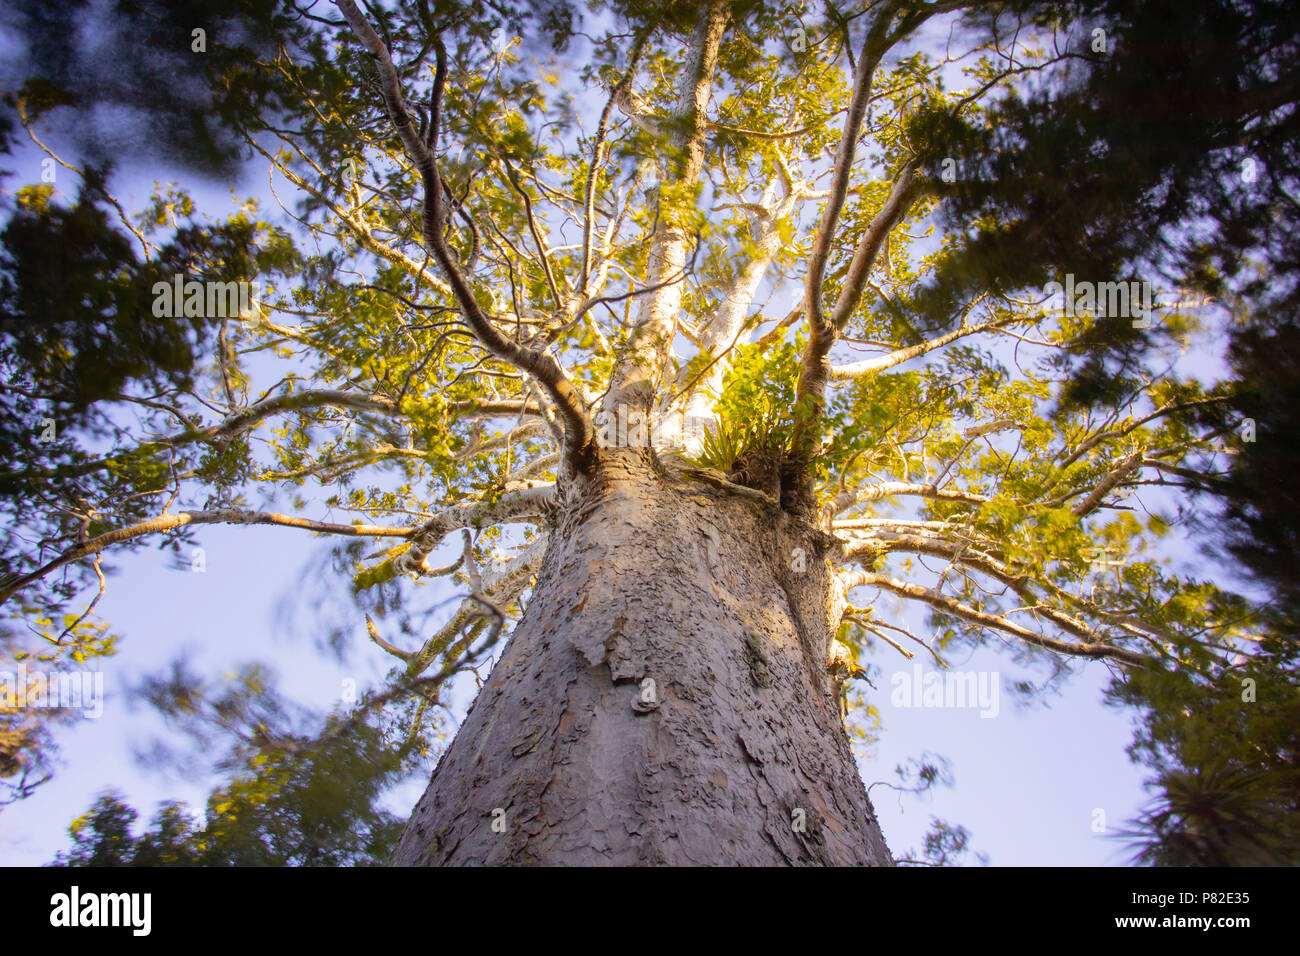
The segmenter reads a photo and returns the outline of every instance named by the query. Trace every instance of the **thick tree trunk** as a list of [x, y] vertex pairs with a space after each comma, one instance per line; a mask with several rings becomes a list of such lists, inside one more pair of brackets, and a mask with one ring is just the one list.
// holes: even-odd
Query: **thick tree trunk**
[[829, 571], [820, 532], [752, 499], [697, 482], [667, 482], [626, 452], [604, 460], [598, 477], [558, 520], [528, 608], [413, 814], [393, 859], [395, 864], [891, 864], [891, 859], [854, 763], [826, 665]]

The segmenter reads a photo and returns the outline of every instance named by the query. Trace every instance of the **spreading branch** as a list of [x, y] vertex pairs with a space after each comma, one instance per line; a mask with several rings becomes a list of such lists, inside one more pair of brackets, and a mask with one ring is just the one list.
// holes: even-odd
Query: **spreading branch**
[[418, 529], [361, 525], [348, 525], [316, 521], [283, 514], [235, 509], [219, 509], [193, 512], [180, 512], [165, 514], [91, 538], [69, 549], [36, 570], [17, 577], [0, 587], [0, 604], [22, 589], [64, 566], [100, 552], [113, 545], [129, 542], [148, 535], [167, 532], [189, 525], [218, 524], [245, 525], [272, 525], [297, 528], [332, 535], [405, 538], [412, 536]]
[[1003, 616], [986, 613], [963, 603], [957, 599], [920, 585], [873, 572], [855, 570], [840, 575], [846, 591], [858, 586], [875, 586], [914, 600], [919, 600], [944, 613], [965, 621], [1015, 636], [1026, 643], [1069, 656], [1097, 659], [1111, 659], [1136, 666], [1149, 666], [1151, 659], [1134, 651], [1105, 642], [1099, 638], [1079, 643], [1052, 638], [1034, 631], [1008, 620]]
[[594, 464], [594, 427], [587, 412], [557, 359], [548, 352], [534, 350], [503, 336], [481, 310], [443, 235], [447, 216], [443, 185], [436, 161], [442, 96], [446, 81], [446, 52], [439, 36], [433, 36], [438, 63], [433, 94], [433, 104], [427, 141], [418, 134], [402, 92], [400, 77], [388, 49], [353, 0], [338, 0], [338, 6], [357, 37], [373, 57], [380, 77], [380, 89], [392, 123], [421, 176], [424, 195], [422, 226], [423, 240], [445, 274], [455, 300], [468, 327], [492, 355], [505, 360], [540, 382], [564, 419], [566, 441], [565, 462], [573, 472], [586, 474]]

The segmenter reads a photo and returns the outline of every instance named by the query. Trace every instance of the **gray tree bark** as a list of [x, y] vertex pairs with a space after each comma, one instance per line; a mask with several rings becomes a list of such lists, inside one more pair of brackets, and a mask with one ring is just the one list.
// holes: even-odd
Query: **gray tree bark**
[[558, 514], [531, 601], [410, 819], [393, 859], [395, 865], [893, 864], [854, 762], [826, 663], [833, 616], [826, 536], [778, 508], [699, 481], [668, 480], [635, 454], [605, 455], [596, 477]]

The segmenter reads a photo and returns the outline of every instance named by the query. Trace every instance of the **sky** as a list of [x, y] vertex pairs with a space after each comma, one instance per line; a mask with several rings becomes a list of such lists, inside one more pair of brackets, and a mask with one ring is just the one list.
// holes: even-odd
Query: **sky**
[[[117, 790], [147, 821], [160, 801], [177, 799], [202, 807], [216, 777], [146, 766], [138, 754], [168, 728], [131, 694], [131, 685], [184, 653], [201, 673], [217, 675], [254, 659], [275, 667], [283, 690], [298, 701], [327, 710], [338, 703], [347, 679], [367, 687], [387, 670], [390, 659], [367, 641], [360, 611], [343, 621], [323, 617], [345, 613], [346, 601], [316, 602], [323, 592], [349, 587], [346, 579], [319, 579], [320, 557], [333, 543], [290, 528], [206, 526], [196, 532], [205, 553], [202, 573], [177, 565], [169, 553], [147, 548], [111, 559], [117, 570], [97, 611], [123, 636], [118, 653], [104, 663], [107, 698], [102, 717], [82, 720], [61, 736], [62, 760], [55, 778], [30, 798], [0, 811], [0, 865], [40, 865], [68, 846], [67, 825], [107, 789]], [[913, 662], [882, 645], [871, 660], [876, 688], [859, 686], [881, 714], [881, 737], [858, 762], [894, 856], [919, 849], [933, 815], [970, 829], [972, 851], [986, 855], [992, 865], [1120, 865], [1126, 853], [1112, 833], [1144, 803], [1143, 773], [1124, 753], [1132, 737], [1132, 712], [1103, 707], [1100, 698], [1110, 674], [1101, 662], [1076, 664], [1072, 678], [1028, 707], [1016, 703], [1006, 688], [1024, 674], [995, 641], [952, 666], [998, 681], [997, 713], [982, 716], [980, 707], [900, 706], [893, 691], [913, 674]], [[116, 184], [128, 210], [146, 202], [153, 179], [181, 178], [202, 211], [218, 216], [231, 209], [229, 185], [126, 166]], [[882, 783], [897, 782], [893, 768], [924, 753], [946, 757], [955, 784], [920, 796], [895, 792]], [[8, 194], [41, 178], [40, 153], [25, 147], [7, 165], [15, 174], [3, 185]], [[354, 636], [353, 653], [340, 662], [315, 645], [325, 630], [343, 623]], [[405, 814], [422, 792], [425, 780], [418, 779], [390, 794], [390, 807]], [[267, 210], [274, 209], [260, 166], [238, 188], [241, 195], [262, 195]], [[75, 179], [62, 169], [56, 185], [64, 199], [75, 193]], [[429, 583], [431, 601], [452, 597], [444, 581]], [[332, 517], [319, 507], [307, 514], [327, 521]], [[464, 688], [456, 697], [461, 712], [469, 696]], [[908, 621], [925, 634], [924, 623], [915, 615]]]

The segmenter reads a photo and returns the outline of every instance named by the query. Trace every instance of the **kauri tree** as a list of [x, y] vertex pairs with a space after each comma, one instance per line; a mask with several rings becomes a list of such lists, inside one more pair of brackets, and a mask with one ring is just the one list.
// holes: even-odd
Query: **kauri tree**
[[[235, 48], [208, 70], [224, 124], [265, 169], [285, 216], [268, 217], [253, 199], [226, 221], [203, 218], [185, 190], [162, 188], [143, 212], [128, 215], [94, 167], [72, 206], [41, 185], [21, 189], [5, 238], [3, 363], [11, 391], [3, 476], [5, 610], [33, 625], [45, 660], [104, 649], [104, 626], [73, 605], [112, 553], [164, 537], [181, 554], [203, 524], [268, 525], [338, 537], [358, 612], [340, 629], [396, 659], [390, 685], [365, 695], [312, 740], [246, 733], [247, 784], [296, 766], [309, 785], [312, 752], [391, 747], [356, 779], [380, 780], [418, 748], [457, 675], [494, 663], [392, 852], [395, 863], [893, 863], [854, 760], [846, 724], [861, 733], [868, 657], [900, 653], [943, 669], [958, 646], [1001, 641], [1018, 660], [1105, 665], [1137, 699], [1164, 680], [1217, 686], [1230, 710], [1254, 666], [1289, 687], [1268, 621], [1245, 597], [1188, 571], [1173, 516], [1245, 434], [1226, 385], [1179, 362], [1188, 343], [1218, 343], [1193, 278], [1151, 294], [1153, 273], [1117, 273], [1136, 257], [1036, 247], [1051, 184], [1023, 183], [1029, 211], [1007, 209], [995, 135], [1035, 97], [1114, 57], [1114, 30], [1068, 4], [877, 0], [839, 8], [722, 0], [515, 7], [418, 1], [389, 9], [340, 0], [332, 8], [236, 4], [204, 33], [206, 46]], [[220, 828], [222, 806], [268, 806], [237, 786], [218, 794], [201, 840], [174, 815], [159, 818], [173, 857], [255, 859]], [[62, 100], [37, 83], [13, 100], [21, 125], [60, 164], [35, 127]], [[430, 581], [441, 576], [463, 588], [461, 605], [432, 628], [419, 627]], [[245, 310], [213, 309], [212, 289], [257, 283]], [[68, 241], [88, 247], [70, 272], [39, 253]], [[382, 825], [372, 837], [324, 860], [344, 863], [388, 844]], [[921, 635], [881, 597], [922, 608], [932, 627]], [[313, 862], [313, 852], [279, 836], [277, 862]], [[130, 816], [108, 799], [95, 819], [123, 834]], [[250, 42], [252, 24], [275, 32], [277, 44]], [[1122, 375], [1101, 360], [1121, 350]]]

